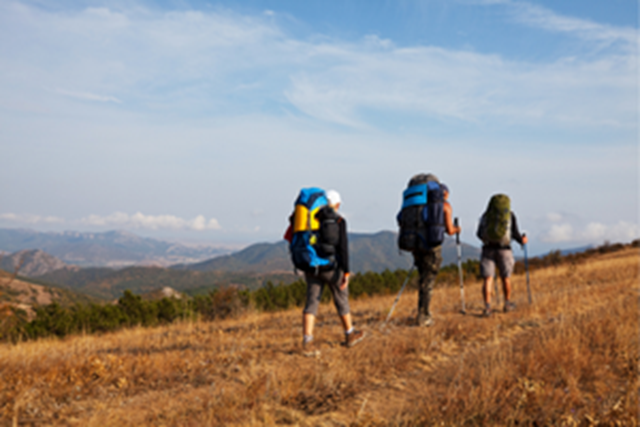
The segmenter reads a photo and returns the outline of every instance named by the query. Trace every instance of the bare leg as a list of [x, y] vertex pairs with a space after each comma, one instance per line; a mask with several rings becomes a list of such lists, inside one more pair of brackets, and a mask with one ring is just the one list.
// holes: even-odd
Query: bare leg
[[340, 316], [341, 321], [345, 332], [350, 330], [352, 327], [352, 321], [351, 314], [349, 313], [345, 314], [347, 315]]
[[502, 280], [504, 296], [506, 301], [510, 301], [511, 293], [511, 286], [510, 277], [503, 277]]
[[303, 313], [303, 334], [307, 336], [312, 336], [314, 327], [315, 317], [313, 314], [307, 313]]
[[482, 288], [485, 305], [489, 305], [491, 302], [491, 293], [493, 281], [493, 277], [485, 277], [484, 279], [483, 288]]

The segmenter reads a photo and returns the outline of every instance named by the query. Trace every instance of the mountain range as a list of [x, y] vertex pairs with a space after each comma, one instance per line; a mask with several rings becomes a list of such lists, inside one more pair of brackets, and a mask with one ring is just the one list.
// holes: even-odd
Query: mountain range
[[[241, 271], [261, 273], [276, 271], [291, 271], [292, 267], [286, 241], [281, 241], [274, 243], [260, 243], [252, 245], [240, 251], [217, 257], [200, 263], [175, 265], [171, 268], [201, 271], [217, 270], [222, 271]], [[354, 233], [349, 235], [350, 269], [355, 272], [364, 272], [368, 271], [381, 272], [385, 270], [408, 269], [412, 263], [412, 256], [408, 253], [400, 252], [396, 245], [397, 234], [389, 231], [383, 231], [373, 234], [366, 234]], [[457, 250], [455, 240], [447, 237], [442, 245], [443, 266], [457, 262]], [[480, 249], [461, 242], [461, 257], [463, 261], [470, 259], [479, 259]]]
[[72, 267], [68, 265], [61, 260], [39, 249], [34, 249], [30, 250], [22, 250], [8, 255], [0, 256], [0, 269], [12, 273], [18, 269], [21, 276], [31, 277], [35, 277], [43, 275], [53, 271]]
[[[220, 286], [241, 286], [254, 289], [269, 281], [276, 283], [289, 283], [300, 277], [295, 275], [285, 241], [255, 244], [236, 252], [210, 257], [204, 261], [183, 263], [166, 266], [134, 265], [138, 259], [148, 260], [155, 256], [163, 256], [165, 260], [170, 247], [174, 252], [185, 249], [168, 243], [121, 232], [93, 233], [39, 233], [31, 231], [18, 230], [12, 233], [0, 229], [0, 251], [23, 246], [30, 243], [44, 245], [35, 249], [21, 250], [0, 258], [0, 268], [12, 272], [22, 260], [19, 274], [86, 294], [97, 298], [108, 299], [118, 298], [126, 288], [136, 293], [150, 292], [165, 286], [191, 294], [208, 291]], [[385, 270], [408, 269], [412, 263], [412, 255], [398, 251], [396, 242], [397, 234], [389, 231], [383, 231], [373, 234], [354, 233], [349, 235], [350, 270], [354, 272], [381, 272]], [[457, 251], [455, 241], [448, 237], [442, 245], [443, 266], [457, 262]], [[475, 247], [462, 243], [462, 260], [478, 259], [480, 250]], [[97, 266], [87, 267], [67, 264], [67, 260], [77, 260], [84, 251], [83, 262], [90, 260]], [[58, 258], [43, 250], [62, 253], [65, 258]], [[123, 268], [114, 268], [114, 262], [117, 266], [129, 265]], [[100, 262], [100, 253], [107, 257]], [[8, 235], [12, 236], [9, 241], [2, 238]]]
[[181, 263], [194, 263], [206, 260], [216, 256], [231, 252], [230, 248], [201, 245], [189, 245], [174, 243], [143, 237], [124, 231], [111, 231], [100, 233], [78, 232], [74, 231], [56, 232], [40, 232], [28, 229], [12, 229], [0, 228], [0, 251], [12, 253], [17, 251], [39, 249], [59, 259], [65, 263], [85, 267], [107, 267], [120, 268], [133, 265], [143, 265], [166, 266]]

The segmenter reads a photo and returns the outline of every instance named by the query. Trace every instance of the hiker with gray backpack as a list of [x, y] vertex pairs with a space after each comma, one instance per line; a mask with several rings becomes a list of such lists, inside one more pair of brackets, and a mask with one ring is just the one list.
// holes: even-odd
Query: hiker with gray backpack
[[364, 332], [354, 329], [348, 300], [349, 264], [347, 229], [346, 221], [337, 212], [341, 204], [341, 198], [338, 192], [334, 190], [324, 191], [318, 188], [303, 188], [294, 204], [294, 211], [290, 218], [290, 224], [285, 234], [285, 238], [289, 243], [289, 249], [295, 269], [303, 271], [307, 285], [306, 303], [303, 312], [303, 332], [302, 353], [306, 356], [319, 356], [320, 352], [313, 338], [314, 324], [323, 290], [325, 285], [329, 287], [345, 333], [344, 345], [350, 347], [356, 344], [364, 338]]
[[505, 301], [503, 311], [508, 312], [515, 309], [515, 305], [511, 300], [511, 283], [510, 279], [515, 263], [511, 246], [511, 240], [515, 240], [521, 245], [527, 244], [527, 236], [520, 233], [516, 217], [511, 210], [509, 196], [502, 194], [495, 194], [491, 198], [485, 211], [480, 220], [476, 235], [483, 243], [480, 264], [481, 274], [484, 280], [482, 289], [485, 306], [482, 316], [489, 317], [491, 313], [491, 293], [496, 265], [502, 282]]
[[452, 235], [461, 232], [461, 227], [454, 225], [452, 208], [448, 202], [449, 189], [445, 184], [441, 183], [435, 175], [421, 173], [412, 177], [403, 193], [402, 207], [397, 216], [397, 222], [399, 226], [398, 245], [401, 250], [412, 252], [414, 264], [419, 273], [419, 286], [418, 313], [416, 319], [417, 326], [433, 326], [434, 320], [430, 309], [430, 305], [435, 279], [442, 262], [442, 244], [446, 233]]

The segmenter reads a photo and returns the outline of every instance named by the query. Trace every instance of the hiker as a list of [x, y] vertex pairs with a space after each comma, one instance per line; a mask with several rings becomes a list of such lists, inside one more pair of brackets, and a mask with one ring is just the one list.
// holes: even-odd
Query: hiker
[[436, 176], [432, 174], [416, 174], [410, 180], [407, 188], [403, 193], [403, 206], [397, 217], [397, 221], [400, 228], [398, 239], [399, 248], [411, 252], [419, 274], [419, 287], [418, 310], [416, 325], [425, 327], [432, 326], [434, 321], [430, 308], [434, 282], [442, 261], [442, 244], [445, 232], [450, 236], [461, 232], [461, 227], [454, 226], [452, 208], [448, 201], [449, 189], [444, 183], [440, 183]]
[[[312, 257], [316, 256], [320, 259], [315, 263], [316, 267], [310, 267], [305, 264], [310, 256], [296, 257], [297, 250], [294, 234], [296, 227], [294, 216], [301, 212], [305, 212], [296, 201], [296, 210], [290, 219], [291, 225], [284, 237], [290, 241], [293, 261], [295, 266], [303, 270], [307, 284], [306, 304], [303, 313], [303, 355], [308, 356], [316, 356], [320, 354], [313, 337], [314, 325], [323, 289], [325, 285], [329, 286], [339, 316], [345, 333], [345, 346], [351, 347], [363, 339], [366, 334], [362, 331], [354, 329], [351, 316], [348, 297], [348, 288], [350, 272], [349, 263], [347, 228], [346, 220], [337, 213], [341, 203], [340, 194], [334, 190], [326, 191], [327, 204], [317, 209], [309, 205], [308, 214], [309, 229], [314, 230], [313, 221], [317, 221], [317, 232], [308, 239], [312, 241], [315, 237], [318, 241], [311, 247]], [[313, 195], [307, 199], [314, 199]], [[315, 189], [305, 189], [322, 191]]]
[[476, 236], [483, 241], [480, 264], [480, 271], [484, 280], [482, 290], [485, 305], [483, 316], [487, 317], [491, 315], [491, 292], [496, 264], [498, 269], [502, 283], [505, 302], [502, 311], [507, 312], [515, 310], [515, 305], [511, 300], [511, 284], [510, 277], [514, 269], [515, 262], [510, 244], [512, 239], [517, 241], [521, 245], [527, 244], [528, 238], [519, 231], [516, 215], [510, 210], [510, 198], [503, 194], [495, 194], [491, 198], [485, 211], [480, 219]]

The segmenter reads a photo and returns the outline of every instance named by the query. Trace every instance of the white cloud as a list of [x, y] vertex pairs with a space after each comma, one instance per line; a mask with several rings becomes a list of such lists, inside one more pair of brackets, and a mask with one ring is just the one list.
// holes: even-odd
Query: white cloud
[[553, 224], [550, 228], [542, 238], [542, 241], [552, 243], [563, 242], [567, 242], [573, 240], [573, 227], [569, 224]]
[[620, 221], [614, 224], [606, 224], [598, 222], [590, 222], [585, 227], [578, 229], [566, 222], [552, 224], [546, 232], [542, 234], [541, 241], [549, 243], [563, 243], [567, 242], [600, 244], [605, 241], [614, 242], [628, 242], [640, 237], [640, 227], [636, 224], [624, 221]]
[[57, 224], [64, 223], [64, 219], [58, 217], [52, 216], [44, 216], [29, 214], [23, 214], [5, 213], [0, 215], [0, 221], [6, 221], [19, 223], [32, 224]]
[[636, 87], [635, 59], [625, 56], [610, 56], [591, 61], [565, 59], [546, 64], [514, 62], [498, 56], [428, 47], [393, 49], [382, 51], [364, 51], [359, 47], [345, 48], [346, 57], [326, 58], [324, 65], [296, 73], [291, 79], [291, 87], [286, 91], [287, 99], [298, 108], [313, 117], [349, 126], [377, 125], [366, 115], [371, 112], [396, 112], [448, 120], [453, 119], [468, 122], [485, 122], [499, 120], [526, 124], [631, 127], [636, 123], [636, 106], [633, 94]]
[[82, 219], [81, 223], [92, 226], [109, 227], [117, 227], [146, 229], [157, 230], [165, 229], [176, 230], [191, 230], [200, 231], [221, 229], [221, 227], [216, 219], [212, 218], [207, 221], [204, 216], [199, 215], [189, 221], [172, 215], [145, 215], [140, 212], [131, 215], [121, 212], [116, 212], [108, 216], [90, 215]]
[[550, 31], [556, 32], [567, 33], [586, 40], [610, 43], [621, 42], [627, 46], [635, 49], [638, 43], [637, 33], [635, 29], [631, 28], [619, 28], [601, 24], [588, 20], [565, 16], [558, 14], [551, 10], [528, 2], [506, 1], [500, 3], [511, 6], [515, 17], [519, 21], [528, 25]]
[[75, 92], [59, 89], [55, 91], [55, 92], [68, 97], [83, 100], [103, 102], [108, 102], [121, 103], [121, 101], [115, 97], [111, 96], [98, 95], [96, 94], [85, 92]]
[[590, 241], [595, 241], [626, 242], [640, 237], [640, 227], [636, 224], [629, 223], [624, 221], [621, 221], [615, 224], [609, 225], [596, 222], [590, 222], [580, 235], [581, 240]]
[[[538, 124], [566, 124], [584, 126], [635, 126], [637, 120], [635, 94], [637, 85], [635, 52], [606, 52], [586, 59], [566, 58], [550, 63], [528, 63], [494, 55], [421, 46], [398, 48], [391, 41], [368, 35], [356, 44], [324, 39], [303, 41], [291, 37], [263, 14], [254, 17], [237, 15], [226, 11], [159, 11], [140, 8], [124, 9], [90, 8], [76, 13], [52, 12], [12, 2], [0, 4], [0, 58], [4, 72], [0, 91], [6, 94], [0, 105], [13, 110], [26, 98], [36, 97], [33, 104], [43, 104], [32, 88], [34, 80], [48, 87], [65, 88], [58, 92], [71, 99], [92, 100], [124, 107], [132, 105], [161, 114], [229, 114], [236, 112], [264, 111], [264, 104], [289, 104], [315, 119], [358, 128], [375, 128], [381, 124], [370, 113], [397, 113], [414, 117], [473, 122], [496, 120]], [[630, 42], [631, 29], [615, 28], [561, 16], [539, 6], [518, 2], [499, 2], [513, 9], [521, 22], [584, 35], [586, 40]]]
[[563, 215], [559, 213], [553, 212], [547, 214], [547, 218], [550, 222], [554, 222], [554, 223], [562, 221], [563, 217]]

